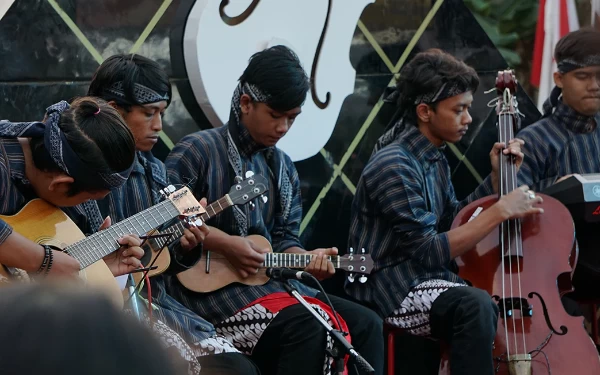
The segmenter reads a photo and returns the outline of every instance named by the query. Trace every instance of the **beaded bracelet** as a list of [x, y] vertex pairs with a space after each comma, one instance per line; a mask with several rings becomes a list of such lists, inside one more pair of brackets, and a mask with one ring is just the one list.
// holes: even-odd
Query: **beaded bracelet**
[[53, 263], [53, 253], [52, 249], [48, 246], [49, 250], [50, 248], [49, 259], [48, 264], [45, 272], [44, 275], [47, 276], [50, 271], [51, 268]]
[[52, 254], [52, 250], [49, 245], [42, 244], [41, 246], [43, 247], [45, 251], [44, 258], [41, 265], [37, 271], [36, 270], [36, 274], [39, 274], [43, 272], [48, 266], [53, 256]]

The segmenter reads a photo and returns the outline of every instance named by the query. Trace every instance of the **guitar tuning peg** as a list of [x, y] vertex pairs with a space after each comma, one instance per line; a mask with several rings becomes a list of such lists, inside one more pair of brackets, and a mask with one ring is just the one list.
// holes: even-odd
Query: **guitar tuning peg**
[[256, 207], [255, 203], [253, 202], [249, 202], [249, 204], [250, 210], [254, 210]]
[[250, 178], [250, 177], [254, 176], [254, 172], [252, 171], [247, 171], [245, 175], [246, 178]]
[[362, 248], [361, 253], [364, 254], [365, 254], [365, 250], [366, 249]]
[[355, 281], [355, 277], [353, 273], [349, 273], [347, 279], [348, 277], [349, 282], [353, 283]]
[[244, 179], [240, 176], [235, 176], [234, 181], [237, 184], [241, 183], [243, 180]]
[[362, 275], [359, 279], [360, 283], [364, 283], [363, 284], [367, 281], [367, 277], [364, 275]]
[[190, 226], [195, 227], [199, 227], [203, 225], [203, 221], [202, 220], [198, 218], [193, 218], [191, 217], [187, 219], [187, 222]]
[[261, 198], [263, 202], [263, 203], [267, 203], [268, 199], [266, 196], [262, 195], [261, 194]]
[[354, 250], [351, 246], [349, 249], [349, 254], [353, 254], [354, 252]]

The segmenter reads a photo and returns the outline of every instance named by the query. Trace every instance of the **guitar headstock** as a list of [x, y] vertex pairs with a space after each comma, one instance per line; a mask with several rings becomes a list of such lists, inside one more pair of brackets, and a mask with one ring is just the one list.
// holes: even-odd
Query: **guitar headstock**
[[171, 184], [162, 191], [167, 200], [170, 200], [178, 211], [180, 216], [192, 217], [206, 212], [204, 208], [200, 204], [194, 196], [188, 187], [184, 187], [178, 190], [176, 190]]
[[[268, 181], [263, 175], [255, 174], [249, 171], [246, 175], [246, 178], [236, 177], [236, 184], [232, 186], [228, 194], [229, 198], [234, 205], [243, 205], [262, 195], [268, 191]], [[263, 196], [263, 201], [266, 202], [266, 197]]]
[[349, 249], [349, 254], [344, 256], [339, 256], [340, 262], [339, 268], [348, 272], [348, 280], [353, 283], [355, 279], [355, 273], [361, 275], [359, 279], [360, 283], [365, 283], [367, 280], [367, 276], [372, 271], [374, 263], [370, 255], [365, 253], [364, 247], [361, 251], [361, 253], [355, 254], [353, 247]]

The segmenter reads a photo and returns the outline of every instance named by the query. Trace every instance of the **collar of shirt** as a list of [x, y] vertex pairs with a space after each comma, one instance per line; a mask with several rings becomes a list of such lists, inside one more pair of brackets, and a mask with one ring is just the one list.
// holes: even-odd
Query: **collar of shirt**
[[411, 152], [422, 164], [427, 165], [431, 164], [443, 158], [443, 150], [446, 146], [445, 144], [438, 148], [432, 143], [420, 132], [416, 126], [409, 125], [398, 138], [401, 144], [405, 146], [407, 150]]
[[[149, 177], [158, 183], [158, 186], [164, 187], [168, 185], [166, 178], [165, 179], [166, 172], [162, 163], [157, 159], [154, 156], [150, 151], [145, 152], [137, 151], [133, 169], [131, 173], [139, 173], [147, 177]], [[147, 176], [149, 170], [150, 172], [150, 176]]]
[[239, 152], [245, 156], [249, 157], [256, 153], [260, 151], [269, 149], [271, 147], [266, 147], [256, 142], [252, 137], [250, 133], [245, 126], [241, 123], [235, 123], [231, 122], [229, 126], [230, 133], [235, 142]]
[[600, 116], [598, 113], [594, 116], [587, 116], [580, 114], [560, 100], [555, 109], [553, 115], [558, 121], [566, 126], [570, 130], [575, 133], [588, 133], [593, 132], [596, 128]]

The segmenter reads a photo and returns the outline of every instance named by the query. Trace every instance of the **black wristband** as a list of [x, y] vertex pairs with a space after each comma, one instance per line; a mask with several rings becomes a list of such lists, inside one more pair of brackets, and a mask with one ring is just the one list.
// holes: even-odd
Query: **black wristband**
[[49, 263], [52, 256], [52, 251], [50, 247], [50, 246], [44, 244], [40, 245], [44, 248], [45, 252], [44, 257], [42, 263], [39, 268], [36, 272], [36, 274], [40, 274], [41, 273], [47, 268]]
[[46, 277], [50, 271], [51, 268], [53, 263], [53, 251], [49, 246], [48, 248], [50, 249], [49, 258], [48, 264], [44, 274]]

